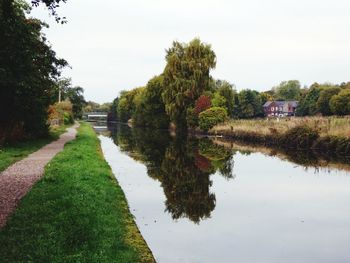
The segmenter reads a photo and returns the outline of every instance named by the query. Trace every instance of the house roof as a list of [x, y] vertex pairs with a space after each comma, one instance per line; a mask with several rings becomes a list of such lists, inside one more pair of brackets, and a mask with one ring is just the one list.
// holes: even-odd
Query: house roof
[[273, 103], [277, 104], [275, 105], [278, 106], [283, 106], [287, 104], [288, 104], [293, 107], [297, 107], [298, 103], [298, 101], [267, 101], [263, 106], [263, 107], [267, 107], [271, 105]]
[[274, 101], [269, 101], [265, 102], [266, 103], [262, 106], [264, 107], [267, 107]]

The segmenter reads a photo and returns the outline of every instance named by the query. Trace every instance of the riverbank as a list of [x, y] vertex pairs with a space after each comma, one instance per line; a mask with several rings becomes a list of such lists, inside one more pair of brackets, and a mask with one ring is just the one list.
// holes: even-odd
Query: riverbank
[[46, 167], [44, 176], [23, 199], [20, 205], [5, 227], [0, 232], [0, 257], [6, 262], [112, 262], [154, 262], [152, 254], [148, 248], [130, 214], [126, 200], [122, 190], [116, 182], [108, 165], [102, 155], [98, 138], [89, 124], [81, 123], [76, 140], [66, 144], [64, 151], [57, 155]]
[[289, 149], [306, 150], [312, 150], [319, 152], [326, 153], [331, 156], [350, 156], [350, 119], [347, 117], [303, 117], [305, 118], [275, 119], [241, 120], [231, 120], [214, 127], [207, 133], [211, 135], [222, 136], [229, 139], [269, 146], [281, 147]]
[[60, 135], [64, 133], [69, 126], [63, 125], [51, 129], [50, 132], [49, 137], [35, 140], [30, 140], [0, 147], [0, 172], [4, 170], [12, 164], [20, 160], [41, 148], [45, 145], [49, 143], [58, 139]]

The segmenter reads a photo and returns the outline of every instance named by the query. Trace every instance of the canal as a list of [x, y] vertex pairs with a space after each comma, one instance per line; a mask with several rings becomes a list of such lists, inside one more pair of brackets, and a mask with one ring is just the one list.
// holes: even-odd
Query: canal
[[264, 262], [268, 263], [293, 262], [350, 262], [350, 174], [348, 165], [338, 164], [305, 154], [297, 153], [278, 153], [223, 141], [214, 141], [207, 139], [171, 137], [167, 131], [159, 131], [131, 128], [120, 124], [99, 136], [103, 152], [126, 196], [130, 209], [141, 232], [158, 262], [162, 263], [183, 262], [189, 263], [216, 262]]

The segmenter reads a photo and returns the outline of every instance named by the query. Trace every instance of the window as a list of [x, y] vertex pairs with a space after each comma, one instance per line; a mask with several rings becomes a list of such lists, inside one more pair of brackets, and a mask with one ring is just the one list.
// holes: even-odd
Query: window
[[271, 111], [274, 111], [274, 107], [271, 107]]

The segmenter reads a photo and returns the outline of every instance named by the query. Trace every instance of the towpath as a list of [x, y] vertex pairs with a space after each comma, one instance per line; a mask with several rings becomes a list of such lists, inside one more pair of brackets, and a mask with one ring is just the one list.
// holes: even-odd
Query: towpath
[[4, 226], [8, 218], [14, 211], [20, 201], [32, 187], [43, 175], [46, 164], [58, 153], [63, 150], [65, 143], [76, 138], [78, 124], [76, 124], [66, 130], [68, 131], [61, 135], [59, 139], [43, 147], [37, 151], [31, 154], [27, 157], [13, 164], [0, 174], [0, 228]]

